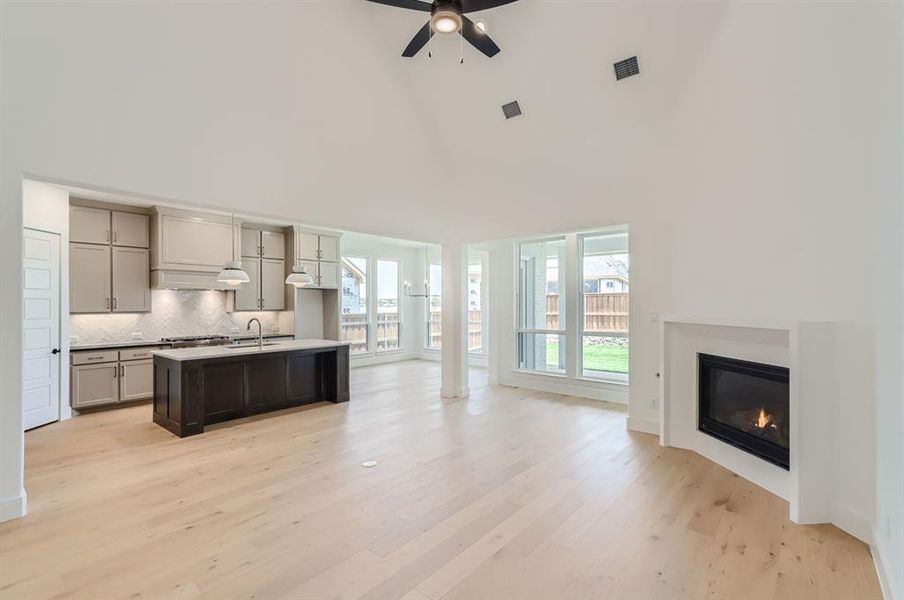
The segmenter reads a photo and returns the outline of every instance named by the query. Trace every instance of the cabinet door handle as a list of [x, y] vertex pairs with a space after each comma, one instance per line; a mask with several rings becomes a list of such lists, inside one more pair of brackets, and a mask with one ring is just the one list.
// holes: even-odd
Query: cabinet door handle
[[115, 365], [113, 368], [113, 379], [116, 379], [118, 375], [118, 369]]
[[105, 240], [108, 242], [110, 242], [110, 230], [108, 230], [105, 232], [106, 234]]
[[115, 243], [117, 240], [117, 232], [115, 229], [112, 234], [112, 241]]
[[117, 298], [114, 297], [113, 300], [113, 309], [115, 310], [117, 307]]
[[110, 299], [108, 296], [105, 301], [105, 305], [106, 309], [110, 309]]
[[121, 377], [125, 376], [124, 375], [124, 365], [120, 365], [119, 368], [119, 372]]

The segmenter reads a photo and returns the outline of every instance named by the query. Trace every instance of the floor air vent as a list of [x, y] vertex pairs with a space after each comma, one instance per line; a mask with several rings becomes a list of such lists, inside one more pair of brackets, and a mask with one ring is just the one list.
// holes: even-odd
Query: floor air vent
[[522, 112], [518, 100], [502, 105], [502, 109], [506, 119], [510, 119], [522, 115]]
[[634, 56], [627, 59], [614, 63], [614, 67], [616, 79], [619, 80], [639, 74], [639, 67], [637, 57]]

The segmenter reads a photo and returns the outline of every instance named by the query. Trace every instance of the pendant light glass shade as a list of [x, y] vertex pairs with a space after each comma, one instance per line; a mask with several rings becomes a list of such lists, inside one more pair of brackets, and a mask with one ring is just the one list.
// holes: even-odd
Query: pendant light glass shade
[[[237, 286], [250, 281], [248, 274], [242, 269], [240, 261], [233, 260], [227, 262], [217, 277], [217, 282], [226, 284], [232, 286]], [[235, 231], [234, 212], [231, 218], [232, 225], [231, 229], [232, 235], [233, 259], [235, 259]]]
[[250, 279], [246, 272], [241, 267], [241, 263], [237, 261], [228, 261], [217, 277], [217, 282], [233, 286], [237, 286], [250, 281]]
[[286, 278], [285, 283], [288, 285], [292, 285], [299, 288], [314, 284], [314, 278], [307, 273], [306, 267], [297, 265], [293, 267], [293, 272]]

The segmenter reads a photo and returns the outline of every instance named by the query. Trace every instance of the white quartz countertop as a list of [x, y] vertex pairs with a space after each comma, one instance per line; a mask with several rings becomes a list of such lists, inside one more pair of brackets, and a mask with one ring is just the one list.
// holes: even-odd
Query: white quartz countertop
[[154, 356], [158, 356], [172, 360], [183, 361], [267, 353], [275, 353], [299, 350], [344, 347], [349, 343], [318, 339], [304, 339], [284, 342], [265, 342], [264, 346], [259, 349], [256, 342], [238, 345], [211, 346], [201, 347], [159, 350], [151, 352]]

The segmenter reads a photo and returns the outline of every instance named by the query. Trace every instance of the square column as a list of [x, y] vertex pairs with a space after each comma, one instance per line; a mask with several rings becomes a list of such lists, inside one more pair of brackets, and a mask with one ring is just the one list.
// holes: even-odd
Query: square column
[[467, 267], [468, 261], [467, 246], [460, 244], [443, 244], [442, 249], [442, 331], [441, 364], [442, 375], [441, 384], [441, 396], [445, 398], [467, 397], [469, 393], [468, 353], [467, 286]]

